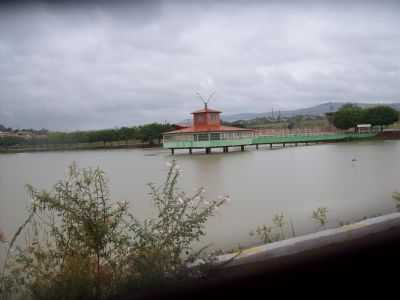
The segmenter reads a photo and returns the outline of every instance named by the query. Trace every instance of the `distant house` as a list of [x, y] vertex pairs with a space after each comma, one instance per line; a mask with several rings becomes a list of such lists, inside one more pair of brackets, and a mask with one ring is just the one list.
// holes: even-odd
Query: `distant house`
[[372, 125], [370, 124], [358, 124], [356, 127], [356, 131], [359, 133], [367, 133], [371, 132], [372, 128]]
[[0, 131], [0, 137], [13, 137], [17, 136], [16, 134], [12, 132], [8, 132]]

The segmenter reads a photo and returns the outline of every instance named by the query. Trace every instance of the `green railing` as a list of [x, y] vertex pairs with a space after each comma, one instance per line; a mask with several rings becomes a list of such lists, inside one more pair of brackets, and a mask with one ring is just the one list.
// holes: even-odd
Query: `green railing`
[[168, 149], [173, 148], [177, 149], [194, 148], [213, 148], [229, 146], [255, 145], [258, 144], [272, 144], [295, 143], [317, 142], [332, 141], [337, 141], [366, 139], [374, 137], [377, 133], [338, 133], [336, 134], [329, 134], [307, 135], [297, 135], [275, 136], [257, 136], [250, 138], [246, 138], [234, 140], [226, 140], [204, 141], [185, 141], [167, 142], [163, 144], [163, 147]]
[[253, 141], [253, 138], [242, 138], [244, 139], [230, 140], [225, 140], [203, 141], [185, 141], [167, 142], [163, 144], [164, 149], [165, 148], [177, 148], [175, 149], [184, 148], [214, 148], [219, 147], [232, 146], [251, 145]]
[[325, 141], [336, 141], [348, 139], [350, 138], [348, 134], [323, 134], [319, 135], [298, 135], [276, 136], [263, 136], [253, 137], [253, 144], [261, 144], [294, 143], [308, 142]]

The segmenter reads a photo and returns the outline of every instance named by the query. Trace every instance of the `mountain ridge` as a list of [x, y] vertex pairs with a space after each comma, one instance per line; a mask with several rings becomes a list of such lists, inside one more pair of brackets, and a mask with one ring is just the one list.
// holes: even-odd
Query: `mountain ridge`
[[[386, 105], [400, 111], [400, 102], [386, 103], [365, 103], [343, 102], [327, 102], [321, 104], [305, 108], [293, 110], [279, 111], [281, 112], [275, 111], [274, 114], [275, 118], [279, 113], [281, 117], [292, 117], [298, 115], [320, 116], [330, 112], [334, 112], [344, 105], [350, 103], [359, 106], [363, 108], [376, 106], [379, 105]], [[262, 113], [245, 113], [226, 115], [227, 116], [221, 115], [221, 120], [231, 122], [241, 120], [249, 120], [257, 118], [268, 117], [272, 117], [272, 112], [264, 112]]]

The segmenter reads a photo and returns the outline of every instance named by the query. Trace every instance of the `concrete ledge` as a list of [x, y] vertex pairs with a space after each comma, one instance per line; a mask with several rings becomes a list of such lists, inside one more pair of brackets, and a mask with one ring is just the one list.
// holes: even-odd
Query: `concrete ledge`
[[394, 213], [369, 219], [363, 221], [333, 229], [324, 230], [319, 232], [297, 237], [260, 246], [246, 249], [241, 252], [223, 255], [217, 257], [217, 264], [226, 267], [240, 266], [240, 265], [259, 262], [264, 262], [274, 258], [296, 254], [309, 250], [314, 250], [322, 247], [349, 241], [359, 238], [365, 237], [371, 234], [383, 232], [396, 227], [400, 229], [400, 213]]
[[[192, 299], [225, 299], [234, 298], [247, 299], [254, 296], [258, 298], [262, 295], [269, 296], [276, 294], [281, 297], [288, 291], [289, 296], [293, 296], [293, 292], [299, 295], [303, 292], [306, 297], [331, 295], [338, 291], [337, 298], [341, 298], [353, 289], [357, 292], [356, 296], [360, 298], [360, 292], [364, 291], [370, 295], [373, 288], [382, 299], [382, 291], [390, 291], [398, 285], [398, 276], [387, 270], [400, 270], [400, 262], [398, 258], [400, 251], [400, 213], [394, 213], [334, 229], [330, 229], [307, 235], [269, 244], [247, 249], [234, 259], [235, 254], [224, 255], [219, 257], [221, 265], [215, 268], [211, 268], [204, 277], [184, 280], [166, 288], [158, 289], [153, 289], [144, 294], [140, 299]], [[136, 291], [131, 291], [125, 296], [117, 299], [134, 299], [133, 295], [137, 295]]]

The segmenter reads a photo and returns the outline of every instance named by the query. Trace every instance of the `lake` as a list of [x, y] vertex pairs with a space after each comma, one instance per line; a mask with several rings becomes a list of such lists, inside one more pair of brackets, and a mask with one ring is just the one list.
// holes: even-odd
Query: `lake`
[[269, 145], [256, 151], [252, 146], [246, 152], [214, 153], [208, 156], [200, 152], [190, 156], [183, 151], [172, 157], [169, 151], [160, 149], [140, 149], [0, 154], [0, 227], [7, 233], [13, 232], [26, 216], [26, 208], [30, 200], [24, 187], [28, 183], [38, 188], [50, 188], [65, 175], [68, 166], [74, 161], [81, 167], [101, 167], [108, 177], [112, 198], [116, 200], [126, 200], [130, 202], [133, 213], [141, 219], [150, 216], [153, 212], [147, 183], [152, 182], [162, 184], [168, 168], [165, 163], [175, 158], [183, 170], [183, 175], [178, 185], [190, 195], [195, 189], [203, 186], [206, 190], [206, 198], [213, 199], [226, 194], [230, 195], [232, 201], [221, 208], [207, 224], [207, 234], [202, 244], [210, 243], [216, 248], [230, 249], [239, 246], [248, 246], [260, 243], [258, 239], [249, 235], [250, 231], [263, 224], [271, 225], [273, 216], [278, 213], [283, 213], [292, 223], [297, 235], [313, 232], [319, 229], [318, 225], [311, 217], [312, 211], [320, 207], [328, 207], [328, 227], [336, 227], [339, 223], [357, 220], [367, 216], [392, 212], [396, 210], [396, 204], [392, 198], [392, 192], [400, 190], [400, 141], [365, 141], [354, 143], [342, 143], [269, 149]]

